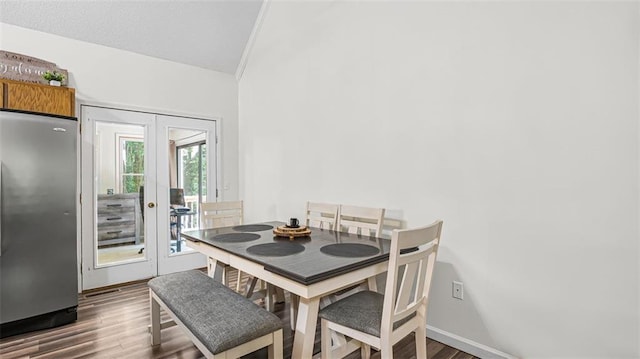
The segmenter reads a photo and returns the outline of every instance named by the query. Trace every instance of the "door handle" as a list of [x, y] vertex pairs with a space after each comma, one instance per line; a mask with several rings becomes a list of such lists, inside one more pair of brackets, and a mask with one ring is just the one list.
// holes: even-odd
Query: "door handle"
[[155, 203], [151, 202], [149, 202], [148, 205], [149, 208], [153, 208], [155, 207]]

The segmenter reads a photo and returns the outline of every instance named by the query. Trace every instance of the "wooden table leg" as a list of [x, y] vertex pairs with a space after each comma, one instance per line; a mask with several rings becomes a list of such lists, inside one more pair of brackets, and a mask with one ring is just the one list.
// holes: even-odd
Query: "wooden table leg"
[[290, 318], [291, 330], [295, 330], [297, 320], [298, 310], [299, 301], [300, 297], [299, 296], [295, 294], [290, 292]]
[[223, 283], [225, 285], [227, 285], [227, 277], [226, 264], [222, 263], [211, 257], [208, 257], [207, 266], [207, 272], [208, 276]]
[[302, 359], [311, 358], [313, 354], [313, 348], [314, 344], [316, 327], [318, 318], [319, 304], [320, 297], [308, 299], [309, 298], [300, 297], [298, 308], [297, 322], [296, 324], [293, 348], [292, 354], [292, 358], [298, 358]]

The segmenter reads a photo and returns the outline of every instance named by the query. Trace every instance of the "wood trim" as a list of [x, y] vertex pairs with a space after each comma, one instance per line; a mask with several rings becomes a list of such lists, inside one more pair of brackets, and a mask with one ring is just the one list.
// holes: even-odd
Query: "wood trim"
[[427, 337], [429, 338], [460, 350], [479, 358], [511, 359], [518, 359], [518, 357], [498, 350], [494, 348], [481, 344], [471, 340], [432, 326], [426, 324]]
[[133, 281], [116, 284], [102, 287], [95, 288], [84, 290], [80, 293], [82, 295], [93, 294], [97, 292], [110, 292], [110, 290], [115, 289], [119, 289], [120, 287], [137, 284], [144, 283], [148, 282], [151, 278], [148, 278], [144, 279]]
[[[146, 284], [152, 277], [149, 278], [126, 282], [107, 286], [95, 288], [84, 290], [79, 295], [84, 295], [99, 292], [106, 292], [112, 289], [118, 289], [121, 287], [138, 284], [144, 283]], [[206, 267], [196, 269], [201, 271], [206, 272]]]

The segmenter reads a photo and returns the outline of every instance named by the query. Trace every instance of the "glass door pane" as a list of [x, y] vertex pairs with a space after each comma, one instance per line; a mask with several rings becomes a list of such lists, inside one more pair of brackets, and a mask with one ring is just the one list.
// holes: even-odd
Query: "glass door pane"
[[[199, 203], [206, 201], [206, 159], [205, 155], [206, 149], [206, 142], [196, 142], [177, 147], [177, 153], [178, 177], [177, 182], [179, 187], [184, 189], [185, 205], [191, 209], [194, 214], [199, 212]], [[199, 218], [195, 215], [190, 215], [185, 223], [183, 223], [183, 230], [195, 229], [199, 228]], [[204, 138], [204, 132], [194, 132], [193, 136], [197, 138]]]
[[95, 209], [97, 235], [95, 243], [97, 254], [97, 267], [145, 259], [144, 244], [144, 231], [140, 191], [144, 183], [144, 126], [96, 121], [95, 126], [95, 140], [100, 146], [96, 151], [95, 172], [96, 176]]
[[212, 181], [212, 169], [216, 167], [210, 163], [212, 159], [207, 155], [211, 148], [211, 142], [215, 143], [215, 121], [191, 119], [169, 116], [158, 116], [158, 205], [158, 213], [167, 214], [158, 217], [158, 270], [159, 274], [202, 267], [206, 265], [205, 257], [190, 248], [180, 233], [199, 228], [199, 204], [207, 199], [207, 189], [216, 186]]

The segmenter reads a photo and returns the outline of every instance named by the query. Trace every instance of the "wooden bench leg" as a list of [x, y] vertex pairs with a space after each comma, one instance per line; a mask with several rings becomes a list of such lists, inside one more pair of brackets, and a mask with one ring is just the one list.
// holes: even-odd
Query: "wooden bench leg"
[[268, 359], [283, 359], [283, 333], [282, 329], [281, 329], [273, 333], [273, 342], [268, 348]]
[[151, 327], [151, 346], [159, 345], [161, 341], [161, 335], [160, 312], [160, 306], [158, 302], [154, 298], [152, 291], [150, 290], [149, 297], [150, 295], [150, 305]]

